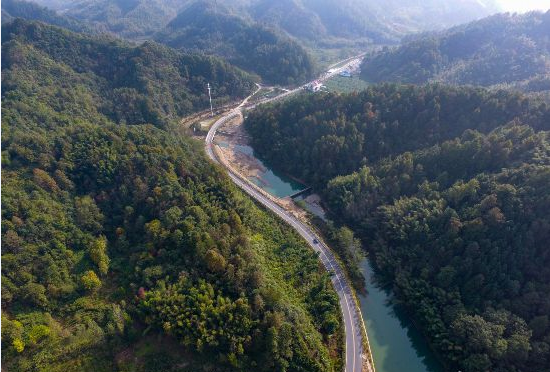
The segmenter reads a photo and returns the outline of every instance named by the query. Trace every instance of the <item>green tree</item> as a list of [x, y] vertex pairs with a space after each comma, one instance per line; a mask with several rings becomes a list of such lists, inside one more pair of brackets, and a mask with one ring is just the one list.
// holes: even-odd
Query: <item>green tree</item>
[[89, 255], [92, 260], [97, 266], [100, 273], [104, 275], [107, 274], [109, 266], [110, 261], [109, 257], [107, 253], [107, 240], [105, 236], [101, 236], [95, 239], [94, 239], [90, 246], [89, 251]]
[[97, 275], [93, 270], [89, 270], [84, 273], [81, 277], [81, 282], [85, 289], [89, 291], [94, 292], [101, 287], [101, 281]]

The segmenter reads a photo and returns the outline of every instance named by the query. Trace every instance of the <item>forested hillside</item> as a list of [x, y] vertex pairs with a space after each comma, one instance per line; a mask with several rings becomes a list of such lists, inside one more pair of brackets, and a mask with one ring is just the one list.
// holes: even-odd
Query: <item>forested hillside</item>
[[477, 88], [459, 88], [436, 85], [422, 87], [380, 85], [358, 94], [344, 95], [310, 95], [251, 112], [245, 124], [252, 137], [254, 150], [278, 168], [316, 185], [333, 217], [349, 225], [363, 241], [383, 283], [393, 288], [397, 300], [405, 304], [432, 345], [450, 370], [475, 371], [526, 371], [547, 372], [550, 365], [550, 251], [547, 242], [550, 237], [549, 200], [550, 170], [550, 107], [517, 94], [502, 91], [492, 92]]
[[251, 113], [246, 123], [247, 129], [253, 138], [252, 143], [258, 153], [276, 167], [305, 180], [321, 186], [335, 176], [349, 174], [364, 165], [372, 164], [383, 158], [427, 147], [458, 137], [467, 129], [474, 129], [486, 133], [517, 118], [522, 122], [527, 123], [538, 130], [550, 130], [550, 110], [547, 105], [507, 91], [489, 92], [483, 88], [453, 87], [434, 85], [421, 87], [386, 84], [373, 87], [359, 93], [347, 95], [325, 94], [301, 97], [274, 107], [260, 107]]
[[[30, 2], [15, 0], [7, 0], [2, 6], [5, 22], [17, 17], [40, 21], [78, 31], [84, 31], [95, 34], [111, 33], [132, 39], [153, 39], [168, 46], [190, 52], [223, 57], [231, 63], [260, 76], [268, 82], [286, 85], [304, 82], [314, 75], [314, 63], [307, 51], [297, 42], [282, 32], [245, 19], [227, 7], [206, 1], [186, 2], [148, 2], [142, 3], [138, 1], [98, 3], [75, 7], [64, 16]], [[175, 13], [178, 9], [185, 9], [179, 14]], [[89, 16], [99, 12], [96, 17]]]
[[[136, 47], [114, 39], [89, 37], [39, 23], [17, 20], [2, 29], [3, 55], [2, 66], [14, 71], [2, 81], [3, 89], [11, 89], [12, 85], [24, 82], [29, 94], [28, 98], [46, 104], [62, 107], [67, 101], [81, 100], [86, 114], [97, 111], [115, 122], [136, 124], [149, 123], [162, 127], [184, 115], [208, 107], [207, 83], [211, 83], [213, 96], [219, 103], [245, 96], [252, 90], [253, 83], [247, 74], [216, 58], [182, 53], [152, 42], [148, 42]], [[31, 93], [37, 84], [42, 88], [40, 97]], [[65, 96], [60, 96], [59, 86], [66, 86]], [[36, 83], [32, 77], [39, 74], [44, 78]], [[82, 111], [74, 114], [85, 117]]]
[[283, 84], [294, 84], [303, 82], [312, 77], [314, 72], [313, 61], [303, 47], [296, 42], [272, 29], [247, 21], [233, 13], [227, 8], [204, 1], [198, 1], [188, 8], [171, 21], [164, 30], [155, 36], [156, 40], [172, 47], [222, 56], [232, 63], [248, 71], [255, 72], [268, 82]]
[[215, 85], [219, 96], [235, 98], [247, 93], [251, 84], [244, 74], [215, 59], [182, 54], [151, 43], [136, 48], [108, 39], [99, 39], [73, 34], [54, 27], [19, 21], [2, 28], [2, 370], [8, 372], [123, 371], [142, 372], [173, 371], [270, 371], [277, 370], [338, 371], [342, 369], [341, 324], [337, 295], [314, 253], [291, 229], [260, 209], [235, 189], [227, 177], [207, 160], [201, 144], [181, 135], [170, 119], [203, 107], [200, 99], [206, 80]]
[[500, 85], [507, 85], [520, 88], [526, 91], [550, 91], [550, 13], [534, 12], [522, 15], [501, 14], [439, 33], [426, 35], [412, 40], [397, 48], [387, 50], [366, 58], [362, 66], [362, 77], [370, 82], [388, 81], [412, 83], [423, 83], [429, 81], [437, 81], [455, 84], [468, 84], [489, 86]]

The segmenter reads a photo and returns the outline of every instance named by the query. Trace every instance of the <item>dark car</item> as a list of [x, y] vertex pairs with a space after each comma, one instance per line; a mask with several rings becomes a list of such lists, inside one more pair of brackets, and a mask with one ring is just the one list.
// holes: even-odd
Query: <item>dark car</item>
[[319, 244], [319, 241], [317, 239], [313, 239], [313, 243], [315, 244]]

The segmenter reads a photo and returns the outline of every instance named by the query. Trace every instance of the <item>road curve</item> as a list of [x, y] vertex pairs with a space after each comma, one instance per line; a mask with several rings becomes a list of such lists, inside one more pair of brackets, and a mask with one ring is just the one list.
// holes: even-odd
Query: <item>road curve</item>
[[[338, 296], [344, 322], [345, 332], [345, 372], [361, 372], [363, 363], [362, 319], [359, 315], [360, 311], [352, 295], [352, 291], [345, 278], [344, 272], [330, 250], [309, 226], [300, 221], [263, 194], [247, 180], [243, 179], [226, 166], [229, 176], [234, 183], [244, 191], [289, 224], [299, 233], [318, 254], [320, 259], [327, 270], [332, 274], [331, 279]], [[209, 157], [215, 162], [221, 164], [218, 160], [213, 148], [213, 141], [217, 130], [227, 121], [238, 117], [242, 120], [242, 108], [248, 102], [249, 96], [239, 105], [213, 124], [206, 137], [206, 151]], [[368, 362], [368, 370], [373, 372], [374, 368]], [[295, 92], [298, 90], [288, 91]]]

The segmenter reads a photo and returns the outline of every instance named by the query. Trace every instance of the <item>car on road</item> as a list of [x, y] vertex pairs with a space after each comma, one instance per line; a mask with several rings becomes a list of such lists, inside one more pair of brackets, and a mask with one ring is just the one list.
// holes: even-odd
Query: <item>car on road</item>
[[315, 244], [319, 244], [319, 241], [317, 239], [313, 239], [313, 243]]

